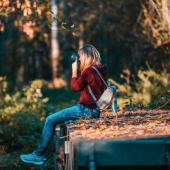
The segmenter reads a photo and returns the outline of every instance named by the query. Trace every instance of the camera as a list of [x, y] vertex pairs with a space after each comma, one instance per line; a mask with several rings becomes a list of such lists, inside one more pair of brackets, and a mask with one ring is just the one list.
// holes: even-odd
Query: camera
[[77, 52], [73, 52], [70, 58], [70, 59], [72, 63], [76, 61], [76, 58], [79, 62], [79, 56]]

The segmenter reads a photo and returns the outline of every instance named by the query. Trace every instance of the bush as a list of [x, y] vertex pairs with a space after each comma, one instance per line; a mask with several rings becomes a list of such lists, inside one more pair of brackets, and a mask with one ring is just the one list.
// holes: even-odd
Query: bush
[[47, 102], [48, 102], [48, 98], [44, 98], [41, 92], [41, 88], [43, 87], [44, 82], [41, 80], [37, 80], [33, 81], [28, 85], [24, 87], [20, 90], [16, 90], [15, 92], [11, 93], [9, 93], [8, 88], [8, 82], [7, 82], [5, 77], [0, 77], [0, 133], [1, 137], [0, 142], [0, 146], [4, 148], [4, 152], [8, 150], [14, 149], [21, 148], [26, 145], [26, 147], [24, 147], [24, 150], [31, 149], [28, 147], [32, 147], [35, 143], [36, 142], [40, 132], [44, 118], [49, 114], [51, 110], [50, 111], [51, 108]]
[[150, 108], [154, 108], [161, 109], [159, 108], [169, 109], [170, 107], [170, 75], [166, 72], [156, 73], [153, 69], [149, 69], [144, 71], [139, 70], [137, 76], [139, 80], [137, 81], [130, 82], [129, 84], [120, 84], [111, 79], [110, 80], [111, 83], [117, 85], [118, 89], [119, 98], [118, 99], [118, 103], [120, 107], [120, 108], [124, 108], [128, 106], [134, 106]]

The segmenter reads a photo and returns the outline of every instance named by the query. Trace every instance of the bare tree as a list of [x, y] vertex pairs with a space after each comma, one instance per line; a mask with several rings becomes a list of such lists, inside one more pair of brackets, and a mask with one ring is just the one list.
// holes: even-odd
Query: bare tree
[[59, 68], [58, 70], [59, 66], [59, 55], [60, 51], [59, 50], [58, 35], [58, 31], [57, 18], [56, 20], [58, 13], [58, 11], [57, 0], [52, 0], [51, 3], [52, 18], [51, 35], [51, 57], [52, 73], [52, 79], [54, 82], [55, 78], [58, 76]]
[[82, 22], [80, 25], [80, 30], [79, 43], [79, 48], [82, 48], [84, 44], [84, 24]]

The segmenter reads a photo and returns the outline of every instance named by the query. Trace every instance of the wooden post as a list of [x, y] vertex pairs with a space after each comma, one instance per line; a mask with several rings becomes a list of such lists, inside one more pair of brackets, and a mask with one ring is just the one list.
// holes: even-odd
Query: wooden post
[[54, 170], [63, 170], [63, 168], [61, 162], [59, 161], [59, 157], [57, 156], [61, 153], [58, 152], [60, 152], [59, 150], [59, 146], [60, 148], [62, 144], [63, 146], [63, 142], [61, 138], [60, 140], [60, 137], [63, 136], [63, 131], [61, 127], [59, 126], [61, 125], [57, 125], [55, 128], [54, 143], [55, 147], [54, 160]]

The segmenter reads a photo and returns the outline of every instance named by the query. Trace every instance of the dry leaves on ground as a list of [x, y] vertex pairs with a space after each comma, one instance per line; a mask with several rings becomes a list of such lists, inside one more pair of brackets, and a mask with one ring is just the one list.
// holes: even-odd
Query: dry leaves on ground
[[144, 138], [151, 137], [170, 136], [170, 110], [137, 110], [133, 111], [119, 111], [118, 113], [118, 117], [113, 117], [111, 112], [107, 111], [108, 112], [103, 113], [99, 119], [94, 119], [80, 120], [78, 121], [74, 124], [68, 125], [70, 140], [75, 141], [84, 139], [89, 140], [104, 140], [111, 139], [116, 140], [125, 139], [129, 139]]

